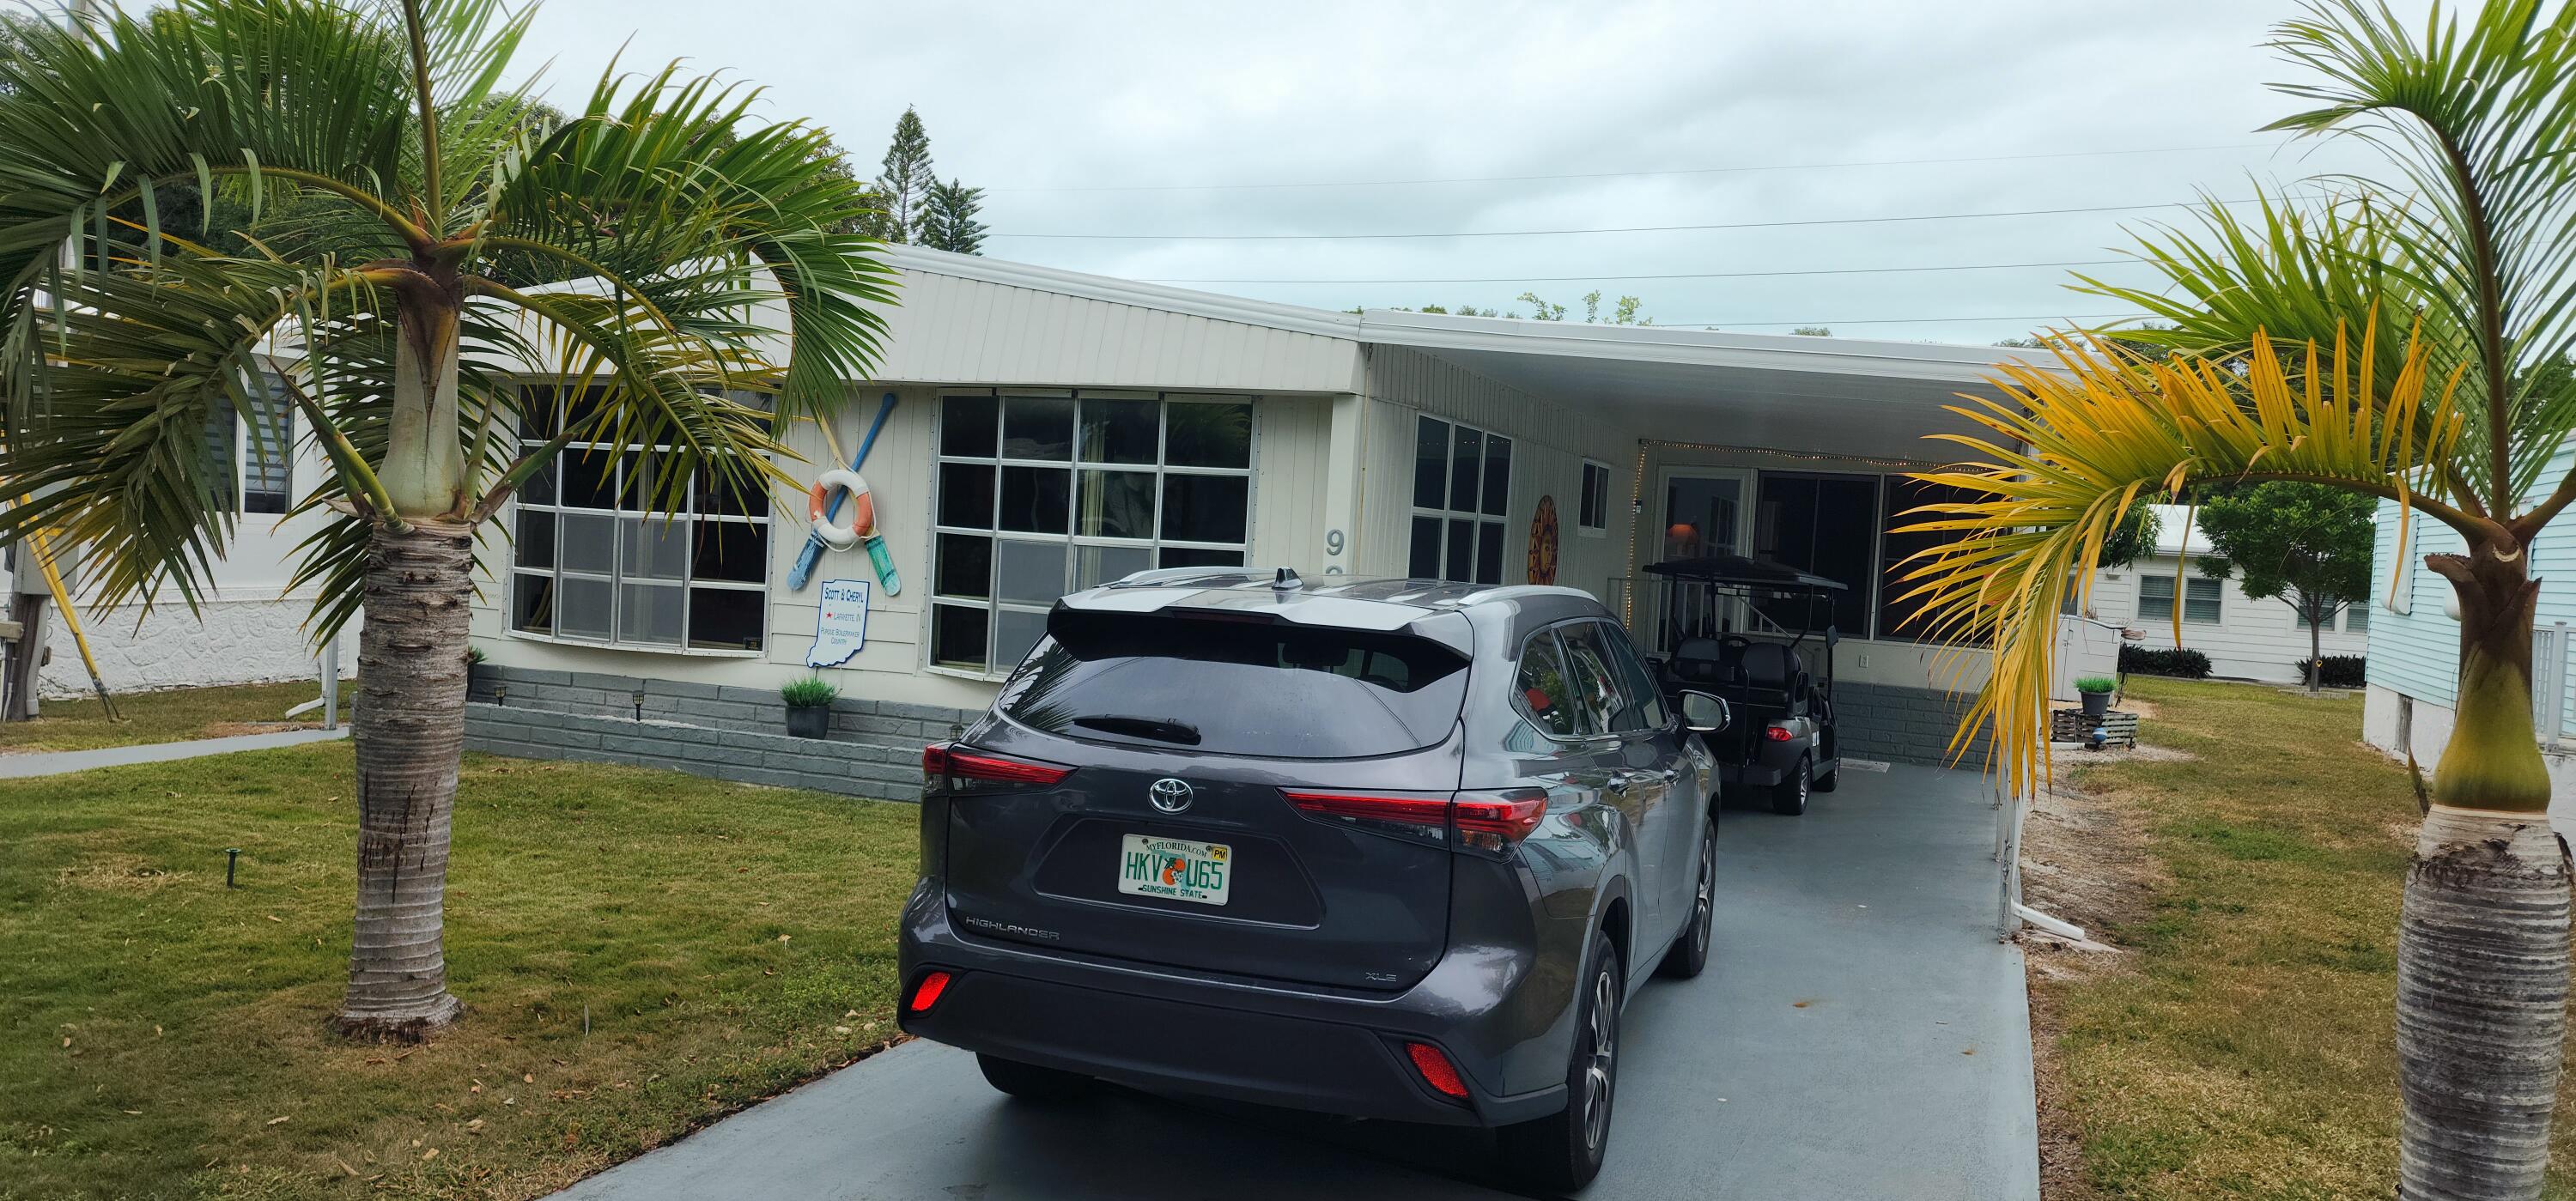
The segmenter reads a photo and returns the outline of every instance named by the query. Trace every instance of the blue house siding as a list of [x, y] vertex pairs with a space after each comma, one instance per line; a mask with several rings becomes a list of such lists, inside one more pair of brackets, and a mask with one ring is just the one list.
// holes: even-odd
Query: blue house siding
[[[2378, 509], [2368, 667], [2369, 682], [2418, 699], [2449, 707], [2455, 704], [2459, 626], [2445, 611], [2452, 595], [2449, 583], [2423, 566], [2423, 555], [2464, 549], [2462, 537], [2418, 512], [2410, 524], [2407, 571], [2397, 587], [2411, 590], [2409, 613], [2390, 612], [2386, 592], [2396, 549], [2397, 505], [2383, 500]], [[2576, 524], [2563, 519], [2544, 531], [2533, 547], [2532, 571], [2542, 582], [2535, 621], [2541, 629], [2562, 623], [2576, 632]], [[2542, 476], [2539, 491], [2545, 493], [2576, 464], [2576, 446], [2563, 447]], [[2576, 727], [2576, 671], [2569, 671], [2562, 711], [2568, 724]], [[2562, 655], [2570, 649], [2568, 638], [2559, 642]], [[2559, 732], [2541, 731], [2545, 739]]]

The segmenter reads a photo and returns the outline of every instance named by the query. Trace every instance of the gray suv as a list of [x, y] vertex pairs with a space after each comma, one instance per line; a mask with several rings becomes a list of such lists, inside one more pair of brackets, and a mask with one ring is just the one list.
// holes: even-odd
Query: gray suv
[[1606, 1153], [1621, 1049], [1619, 1012], [1652, 969], [1685, 979], [1708, 960], [1717, 814], [1712, 761], [1697, 735], [1725, 724], [1725, 702], [1690, 691], [1668, 703], [1613, 616], [1586, 593], [1555, 587], [1481, 587], [1417, 580], [1340, 580], [1308, 588], [1294, 577], [1202, 568], [1155, 571], [1064, 598], [988, 714], [954, 741], [925, 749], [921, 879], [907, 906], [901, 938], [901, 1025], [913, 1034], [973, 1051], [994, 1087], [1031, 1101], [1072, 1098], [1094, 1079], [1377, 1119], [1492, 1126], [1520, 1184], [1562, 1192], [1590, 1181]]

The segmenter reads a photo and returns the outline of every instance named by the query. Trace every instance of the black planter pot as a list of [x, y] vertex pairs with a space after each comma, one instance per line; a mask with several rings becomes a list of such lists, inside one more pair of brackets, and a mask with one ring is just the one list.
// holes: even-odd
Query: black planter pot
[[2108, 711], [2108, 705], [2112, 694], [2105, 692], [2085, 692], [2080, 694], [2083, 712], [2088, 717], [2103, 717]]
[[788, 707], [786, 711], [786, 726], [790, 736], [813, 739], [826, 739], [829, 730], [831, 710], [827, 707]]

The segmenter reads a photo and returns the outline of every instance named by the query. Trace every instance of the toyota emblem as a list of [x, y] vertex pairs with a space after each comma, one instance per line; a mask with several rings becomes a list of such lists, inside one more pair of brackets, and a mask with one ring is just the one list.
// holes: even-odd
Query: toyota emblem
[[1155, 781], [1148, 787], [1148, 798], [1153, 807], [1164, 813], [1178, 814], [1189, 808], [1194, 798], [1194, 789], [1190, 784], [1179, 779], [1166, 777]]

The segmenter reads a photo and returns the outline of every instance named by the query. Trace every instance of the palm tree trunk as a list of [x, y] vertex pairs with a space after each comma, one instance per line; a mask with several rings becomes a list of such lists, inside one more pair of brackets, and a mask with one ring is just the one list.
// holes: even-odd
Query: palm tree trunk
[[354, 729], [360, 826], [357, 897], [349, 983], [337, 1023], [344, 1033], [360, 1037], [416, 1039], [457, 1019], [462, 1005], [447, 992], [443, 948], [443, 905], [452, 813], [463, 742], [469, 638], [473, 527], [448, 516], [462, 510], [463, 469], [457, 415], [457, 319], [452, 289], [430, 280], [397, 288], [403, 296], [389, 450], [381, 478], [403, 521], [375, 525], [365, 572], [358, 700]]
[[456, 1019], [460, 1003], [446, 991], [442, 923], [451, 816], [463, 738], [472, 543], [470, 526], [416, 520], [408, 530], [377, 529], [365, 578], [364, 623], [360, 638], [358, 699], [354, 724], [360, 828], [355, 932], [347, 994], [338, 1020], [343, 1032], [372, 1037], [414, 1038]]
[[2321, 621], [2319, 612], [2311, 609], [2308, 623], [2311, 634], [2311, 654], [2309, 658], [2307, 676], [2307, 689], [2313, 695], [2320, 690], [2322, 675]]
[[2403, 898], [2398, 951], [2397, 1035], [2403, 1103], [2399, 1196], [2424, 1201], [2526, 1201], [2539, 1195], [2548, 1158], [2548, 1138], [2560, 1069], [2569, 973], [2570, 866], [2548, 823], [2549, 780], [2534, 737], [2530, 693], [2531, 625], [2538, 590], [2517, 547], [2508, 560], [2483, 547], [2473, 557], [2431, 556], [2430, 566], [2451, 580], [2462, 596], [2462, 670], [2456, 726], [2434, 775], [2433, 794]]

